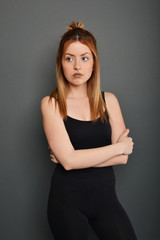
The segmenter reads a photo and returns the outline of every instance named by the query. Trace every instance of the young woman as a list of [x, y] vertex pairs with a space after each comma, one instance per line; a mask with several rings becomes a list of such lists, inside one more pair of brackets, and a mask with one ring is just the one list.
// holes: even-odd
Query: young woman
[[95, 38], [91, 33], [84, 29], [83, 23], [78, 22], [74, 22], [68, 27], [68, 31], [63, 35], [58, 49], [56, 66], [57, 76], [57, 86], [53, 91], [51, 95], [43, 98], [41, 102], [41, 107], [44, 129], [51, 153], [51, 160], [57, 164], [52, 178], [48, 204], [48, 216], [49, 222], [53, 235], [56, 240], [88, 240], [88, 226], [91, 226], [100, 240], [135, 240], [136, 236], [130, 221], [128, 217], [117, 198], [115, 190], [115, 177], [112, 165], [127, 164], [128, 156], [132, 153], [133, 147], [133, 142], [132, 138], [128, 136], [130, 129], [126, 129], [118, 101], [115, 95], [109, 92], [100, 92], [99, 62]]

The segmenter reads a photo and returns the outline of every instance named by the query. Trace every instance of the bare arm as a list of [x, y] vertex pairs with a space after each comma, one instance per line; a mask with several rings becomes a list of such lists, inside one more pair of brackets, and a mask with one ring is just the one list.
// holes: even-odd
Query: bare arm
[[[105, 98], [106, 106], [109, 112], [110, 126], [111, 124], [112, 133], [111, 140], [112, 144], [118, 142], [118, 140], [122, 134], [126, 129], [124, 121], [120, 107], [119, 103], [115, 95], [109, 92], [105, 92]], [[116, 165], [121, 164], [126, 164], [128, 160], [128, 155], [121, 154], [121, 155], [116, 156], [102, 163], [96, 165], [93, 167], [100, 167]]]
[[126, 164], [128, 159], [128, 155], [124, 155], [122, 154], [120, 155], [119, 155], [110, 159], [109, 160], [102, 163], [98, 164], [92, 167], [104, 167], [118, 165], [122, 164]]
[[41, 102], [41, 109], [42, 113], [44, 130], [46, 135], [47, 140], [51, 150], [60, 163], [61, 163], [66, 170], [83, 168], [92, 167], [118, 155], [123, 154], [130, 154], [131, 150], [132, 149], [127, 147], [129, 146], [127, 141], [115, 143], [111, 145], [97, 148], [80, 150], [75, 150], [72, 145], [64, 125], [63, 119], [60, 115], [58, 107], [55, 108], [54, 100], [53, 98], [51, 103], [48, 102], [49, 97], [44, 97]]

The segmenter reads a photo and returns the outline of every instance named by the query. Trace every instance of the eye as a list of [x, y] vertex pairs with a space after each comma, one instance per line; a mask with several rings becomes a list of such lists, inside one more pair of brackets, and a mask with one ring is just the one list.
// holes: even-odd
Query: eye
[[71, 57], [67, 57], [65, 60], [69, 62], [73, 61], [72, 60], [72, 58]]
[[83, 62], [84, 61], [87, 61], [88, 59], [88, 57], [82, 57]]

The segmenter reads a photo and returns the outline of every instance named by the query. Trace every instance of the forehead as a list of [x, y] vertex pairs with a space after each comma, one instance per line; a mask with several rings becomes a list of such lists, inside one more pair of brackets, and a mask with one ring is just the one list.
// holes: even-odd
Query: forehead
[[70, 43], [65, 46], [67, 47], [64, 47], [64, 55], [65, 53], [78, 54], [82, 54], [86, 52], [92, 53], [91, 52], [90, 48], [86, 45], [81, 43], [82, 42], [76, 41], [71, 43]]

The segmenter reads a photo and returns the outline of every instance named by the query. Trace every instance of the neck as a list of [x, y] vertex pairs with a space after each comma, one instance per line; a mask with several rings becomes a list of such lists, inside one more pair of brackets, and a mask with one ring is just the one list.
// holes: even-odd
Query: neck
[[83, 85], [77, 86], [70, 86], [70, 90], [67, 97], [68, 98], [82, 99], [88, 97], [87, 92], [87, 84]]

